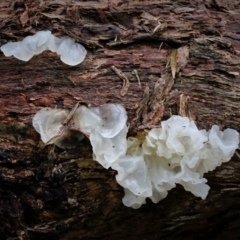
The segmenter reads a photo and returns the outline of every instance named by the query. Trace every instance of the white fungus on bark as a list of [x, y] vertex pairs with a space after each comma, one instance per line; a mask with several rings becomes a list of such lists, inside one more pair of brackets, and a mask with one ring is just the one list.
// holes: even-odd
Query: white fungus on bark
[[84, 137], [82, 133], [78, 131], [74, 131], [68, 128], [64, 123], [69, 114], [69, 110], [59, 109], [43, 108], [35, 114], [35, 115], [32, 122], [35, 129], [40, 135], [42, 140], [46, 145], [50, 144], [54, 144], [60, 148], [67, 149], [74, 147], [73, 144], [74, 143], [81, 141]]
[[[194, 122], [185, 117], [173, 116], [166, 121], [161, 122], [161, 127], [152, 129], [144, 136], [132, 137], [126, 138], [127, 132], [127, 116], [126, 111], [121, 105], [115, 104], [107, 104], [101, 107], [95, 108], [78, 107], [73, 116], [74, 129], [80, 131], [89, 137], [91, 143], [93, 148], [93, 158], [105, 168], [111, 168], [117, 171], [116, 180], [124, 189], [125, 195], [123, 199], [124, 205], [129, 207], [138, 208], [146, 202], [146, 198], [150, 198], [155, 204], [167, 196], [168, 192], [178, 184], [182, 185], [184, 189], [191, 192], [196, 196], [205, 199], [208, 194], [210, 187], [206, 184], [208, 180], [203, 177], [204, 173], [214, 170], [218, 166], [225, 162], [229, 161], [238, 147], [239, 141], [239, 133], [232, 129], [228, 129], [220, 131], [218, 126], [214, 125], [209, 131], [198, 129]], [[46, 120], [48, 115], [44, 109], [37, 113], [33, 119], [33, 125], [40, 134], [43, 141], [47, 141], [50, 137], [61, 129], [61, 122], [66, 114], [65, 110], [60, 110], [59, 115], [54, 116], [52, 120]]]
[[80, 64], [86, 56], [87, 52], [85, 48], [81, 44], [77, 43], [73, 39], [66, 37], [60, 38], [56, 37], [49, 31], [39, 31], [34, 35], [28, 36], [21, 41], [17, 42], [10, 42], [5, 44], [0, 48], [6, 57], [14, 56], [16, 58], [23, 61], [29, 61], [33, 56], [41, 53], [46, 50], [49, 50], [58, 54], [63, 62], [68, 65], [73, 66]]
[[73, 116], [74, 120], [75, 127], [79, 129], [84, 133], [88, 135], [93, 149], [93, 159], [97, 161], [105, 168], [109, 168], [113, 162], [117, 160], [120, 157], [125, 155], [127, 147], [127, 142], [126, 135], [128, 130], [126, 124], [127, 118], [127, 114], [125, 109], [121, 105], [117, 104], [107, 104], [101, 107], [91, 108], [87, 108], [83, 106], [78, 108]]
[[61, 135], [62, 132], [64, 127], [62, 123], [66, 118], [69, 112], [68, 110], [60, 109], [42, 108], [44, 109], [42, 109], [36, 113], [33, 119], [33, 126], [37, 132], [41, 135], [41, 138], [44, 143], [50, 143], [48, 144], [54, 143], [54, 141], [50, 141], [56, 136]]
[[[178, 184], [182, 185], [184, 189], [191, 192], [196, 196], [205, 199], [208, 194], [210, 187], [206, 184], [207, 180], [203, 177], [204, 173], [211, 171], [221, 164], [230, 160], [238, 146], [239, 140], [239, 135], [237, 131], [230, 129], [220, 131], [218, 126], [214, 125], [210, 131], [202, 130], [198, 130], [195, 124], [186, 117], [174, 116], [161, 123], [161, 128], [154, 128], [150, 130], [144, 140], [140, 140], [137, 138], [128, 138], [128, 149], [126, 155], [112, 164], [112, 168], [118, 171], [116, 178], [119, 184], [124, 187], [125, 191], [123, 202], [126, 206], [138, 208], [143, 204], [148, 196], [155, 204], [166, 197], [169, 190], [173, 188]], [[129, 169], [135, 169], [131, 172]]]

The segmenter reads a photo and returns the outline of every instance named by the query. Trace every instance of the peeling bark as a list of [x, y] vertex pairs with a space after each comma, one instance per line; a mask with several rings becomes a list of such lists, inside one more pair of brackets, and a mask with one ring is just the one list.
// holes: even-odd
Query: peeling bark
[[[51, 146], [44, 146], [31, 124], [31, 120], [35, 113], [43, 107], [72, 109], [77, 102], [89, 106], [97, 106], [107, 103], [121, 103], [127, 110], [129, 118], [130, 135], [158, 125], [162, 119], [166, 119], [173, 114], [185, 115], [195, 120], [199, 128], [208, 128], [215, 123], [224, 128], [229, 127], [240, 131], [240, 75], [240, 2], [236, 0], [172, 1], [145, 1], [104, 0], [98, 1], [56, 0], [42, 1], [24, 0], [11, 1], [0, 1], [0, 45], [10, 41], [18, 41], [40, 30], [50, 30], [57, 36], [69, 36], [84, 45], [88, 51], [86, 59], [79, 66], [71, 67], [64, 65], [56, 54], [47, 51], [33, 58], [28, 62], [23, 62], [13, 58], [7, 58], [0, 52], [0, 206], [0, 239], [98, 239], [236, 239], [240, 238], [239, 204], [240, 156], [239, 150], [230, 162], [205, 175], [209, 182], [211, 189], [207, 199], [203, 201], [183, 190], [180, 186], [170, 191], [168, 197], [155, 205], [149, 201], [139, 210], [130, 209], [122, 205], [123, 189], [115, 182], [115, 171], [104, 169], [92, 159], [91, 147], [87, 139], [81, 142], [73, 149], [65, 151]], [[120, 72], [129, 86], [125, 86], [123, 95], [123, 80], [112, 70], [112, 66]]]

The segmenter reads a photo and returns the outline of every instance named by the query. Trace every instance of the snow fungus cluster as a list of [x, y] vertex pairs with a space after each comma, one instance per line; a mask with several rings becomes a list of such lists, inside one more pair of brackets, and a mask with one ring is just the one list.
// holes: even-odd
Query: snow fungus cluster
[[[206, 184], [207, 180], [203, 177], [206, 172], [214, 170], [218, 166], [225, 162], [229, 161], [238, 147], [239, 141], [239, 135], [237, 131], [230, 129], [222, 131], [215, 124], [209, 131], [203, 130], [199, 130], [193, 121], [190, 121], [187, 117], [173, 116], [166, 121], [161, 122], [161, 126], [152, 129], [144, 135], [127, 138], [127, 113], [123, 106], [116, 104], [107, 104], [101, 107], [89, 108], [81, 106], [73, 114], [73, 128], [78, 131], [89, 137], [93, 151], [93, 159], [100, 163], [106, 169], [111, 168], [117, 171], [116, 180], [124, 189], [125, 193], [123, 200], [124, 205], [129, 207], [138, 208], [145, 203], [146, 198], [150, 198], [155, 204], [167, 196], [168, 192], [178, 184], [182, 185], [186, 191], [190, 191], [196, 196], [205, 199], [208, 194], [210, 187]], [[65, 133], [65, 127], [63, 122], [69, 113], [67, 110], [43, 108], [33, 117], [33, 125], [40, 134], [43, 142], [47, 144], [52, 143], [64, 148], [61, 142]]]

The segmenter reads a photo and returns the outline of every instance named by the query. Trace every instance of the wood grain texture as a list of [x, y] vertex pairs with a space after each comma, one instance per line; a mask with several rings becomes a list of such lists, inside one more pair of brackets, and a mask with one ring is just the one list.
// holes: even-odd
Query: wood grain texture
[[[75, 145], [73, 149], [65, 151], [51, 146], [45, 147], [32, 126], [32, 116], [43, 107], [72, 109], [78, 101], [85, 106], [98, 106], [108, 103], [121, 103], [128, 111], [129, 137], [158, 125], [163, 120], [174, 114], [186, 115], [195, 120], [199, 128], [209, 128], [214, 124], [220, 125], [222, 129], [229, 127], [240, 131], [240, 4], [238, 0], [170, 1], [151, 0], [147, 1], [102, 0], [100, 1], [54, 0], [44, 1], [22, 0], [12, 1], [0, 1], [0, 45], [10, 41], [18, 41], [40, 30], [51, 30], [54, 35], [71, 37], [85, 46], [88, 52], [86, 59], [79, 66], [71, 67], [63, 64], [55, 53], [47, 51], [33, 58], [28, 62], [22, 62], [12, 57], [6, 58], [0, 51], [0, 233], [0, 239], [58, 239], [62, 240], [79, 239], [239, 239], [240, 156], [239, 150], [230, 162], [205, 175], [211, 188], [208, 198], [203, 201], [183, 190], [180, 186], [170, 191], [168, 197], [155, 205], [149, 201], [139, 210], [130, 209], [122, 205], [123, 189], [115, 182], [115, 171], [104, 169], [92, 160], [90, 143], [87, 139]], [[125, 96], [120, 96], [123, 82], [111, 68], [113, 66], [120, 70], [129, 79], [129, 87]], [[170, 60], [173, 49], [178, 49], [174, 62], [176, 73], [173, 81]]]

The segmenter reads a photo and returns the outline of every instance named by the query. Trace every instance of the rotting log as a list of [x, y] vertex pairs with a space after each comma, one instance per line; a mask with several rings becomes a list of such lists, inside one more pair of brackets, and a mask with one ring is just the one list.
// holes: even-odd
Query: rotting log
[[[240, 131], [240, 75], [240, 4], [239, 0], [167, 1], [144, 1], [104, 0], [99, 1], [55, 0], [43, 1], [23, 0], [9, 1], [0, 1], [0, 43], [4, 44], [8, 41], [17, 41], [40, 30], [50, 30], [57, 36], [68, 36], [83, 44], [89, 52], [83, 63], [75, 67], [64, 65], [56, 54], [47, 51], [35, 57], [28, 62], [22, 62], [14, 58], [7, 58], [0, 52], [0, 222], [0, 239], [51, 239], [55, 238], [60, 240], [83, 239], [240, 239], [239, 203], [240, 189], [239, 185], [240, 175], [239, 151], [235, 154], [232, 160], [213, 171], [205, 175], [211, 188], [207, 199], [203, 201], [183, 190], [180, 186], [170, 191], [168, 196], [156, 205], [149, 201], [138, 210], [130, 209], [122, 205], [123, 189], [115, 182], [115, 171], [104, 169], [92, 160], [91, 147], [87, 139], [76, 145], [74, 149], [65, 151], [51, 146], [44, 146], [31, 124], [31, 120], [34, 114], [43, 107], [72, 109], [77, 101], [87, 106], [97, 106], [107, 103], [121, 103], [128, 111], [129, 136], [158, 125], [162, 119], [166, 119], [173, 114], [187, 115], [195, 120], [199, 128], [208, 128], [215, 123], [224, 128], [229, 127]], [[122, 92], [123, 80], [113, 69], [118, 70], [130, 83], [129, 87]]]

